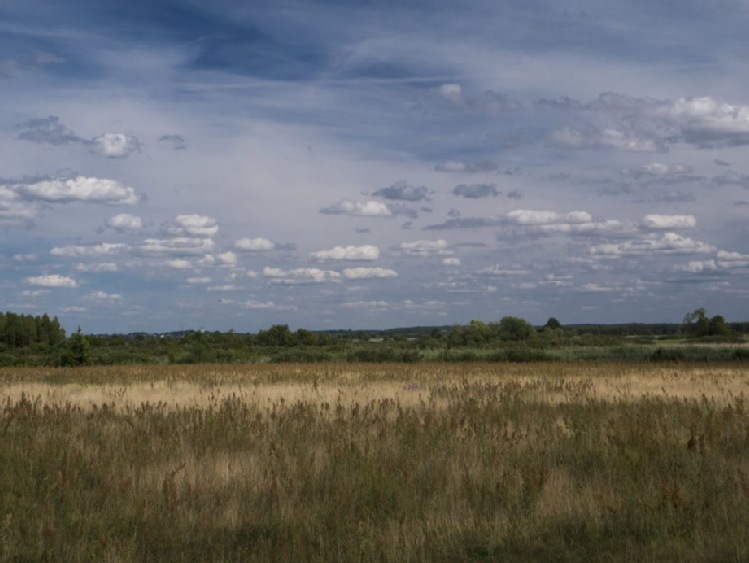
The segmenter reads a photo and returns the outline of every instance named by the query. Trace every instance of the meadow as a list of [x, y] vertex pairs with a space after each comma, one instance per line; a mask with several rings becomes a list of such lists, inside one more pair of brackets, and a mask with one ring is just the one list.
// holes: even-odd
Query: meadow
[[514, 363], [106, 366], [73, 368], [9, 368], [0, 370], [0, 560], [204, 561], [297, 560], [305, 561], [548, 560], [743, 561], [749, 559], [749, 435], [749, 369], [742, 364]]

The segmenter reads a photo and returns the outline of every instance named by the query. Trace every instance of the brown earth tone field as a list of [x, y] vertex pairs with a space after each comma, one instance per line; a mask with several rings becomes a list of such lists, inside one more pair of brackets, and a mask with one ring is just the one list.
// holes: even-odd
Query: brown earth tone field
[[355, 364], [117, 367], [0, 370], [0, 444], [0, 559], [5, 560], [406, 560], [736, 560], [749, 559], [749, 421], [749, 368], [734, 365], [534, 364]]

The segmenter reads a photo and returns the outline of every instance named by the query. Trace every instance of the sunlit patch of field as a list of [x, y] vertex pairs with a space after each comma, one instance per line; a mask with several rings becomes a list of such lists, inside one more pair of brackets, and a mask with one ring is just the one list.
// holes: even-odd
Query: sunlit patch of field
[[749, 370], [731, 365], [548, 364], [284, 365], [123, 367], [58, 370], [0, 370], [0, 560], [318, 560], [749, 560], [749, 411], [746, 404]]
[[46, 403], [70, 404], [86, 409], [104, 404], [113, 404], [121, 412], [148, 403], [173, 408], [208, 407], [231, 395], [267, 408], [279, 402], [297, 403], [307, 401], [350, 405], [380, 400], [394, 400], [405, 406], [414, 406], [426, 402], [435, 407], [445, 403], [434, 397], [433, 391], [470, 384], [497, 383], [514, 385], [525, 400], [557, 403], [592, 399], [608, 401], [634, 401], [649, 397], [692, 400], [705, 399], [724, 404], [749, 393], [749, 368], [733, 366], [651, 366], [620, 364], [587, 365], [533, 364], [391, 365], [385, 366], [361, 364], [341, 366], [333, 365], [225, 366], [81, 368], [76, 370], [0, 369], [0, 397], [14, 401], [22, 396], [39, 398]]

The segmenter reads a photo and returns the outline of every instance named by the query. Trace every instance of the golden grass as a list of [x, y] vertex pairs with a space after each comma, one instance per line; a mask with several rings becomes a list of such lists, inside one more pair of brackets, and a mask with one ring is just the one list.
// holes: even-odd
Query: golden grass
[[540, 364], [524, 365], [468, 364], [452, 365], [429, 364], [414, 366], [340, 365], [224, 366], [177, 366], [58, 369], [0, 369], [0, 398], [15, 401], [22, 396], [39, 397], [46, 403], [71, 404], [86, 409], [113, 402], [121, 412], [147, 403], [165, 405], [168, 409], [197, 407], [206, 408], [233, 394], [262, 407], [268, 407], [281, 401], [291, 403], [307, 401], [350, 405], [381, 400], [394, 400], [405, 406], [415, 406], [423, 402], [438, 406], [445, 403], [435, 397], [434, 388], [498, 382], [517, 384], [525, 400], [554, 403], [579, 401], [584, 398], [608, 401], [635, 401], [649, 397], [694, 400], [703, 398], [725, 404], [749, 392], [749, 369], [741, 366], [649, 366], [621, 364], [583, 365]]
[[733, 366], [551, 364], [288, 365], [125, 367], [66, 370], [0, 370], [2, 404], [0, 470], [0, 560], [352, 560], [416, 561], [421, 560], [682, 559], [739, 560], [749, 556], [749, 420], [744, 404], [749, 382], [749, 369]]

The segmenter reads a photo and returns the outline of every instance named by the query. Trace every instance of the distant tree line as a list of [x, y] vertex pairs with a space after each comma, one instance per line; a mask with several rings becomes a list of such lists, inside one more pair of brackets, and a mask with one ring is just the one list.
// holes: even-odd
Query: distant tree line
[[66, 341], [66, 333], [60, 324], [57, 317], [51, 319], [46, 313], [40, 316], [24, 315], [10, 312], [0, 313], [0, 342], [8, 348], [18, 348], [27, 347], [35, 344], [56, 346]]
[[[532, 361], [579, 358], [638, 359], [665, 361], [695, 357], [696, 352], [670, 349], [676, 346], [693, 342], [742, 342], [742, 334], [749, 332], [749, 323], [726, 323], [722, 316], [709, 317], [702, 307], [686, 315], [681, 324], [563, 325], [553, 316], [542, 326], [535, 326], [520, 317], [506, 316], [495, 322], [473, 320], [466, 324], [415, 327], [383, 330], [349, 330], [313, 331], [302, 328], [291, 330], [287, 324], [275, 324], [256, 333], [212, 332], [191, 330], [162, 334], [140, 333], [99, 335], [85, 334], [80, 328], [68, 337], [56, 317], [21, 315], [10, 313], [0, 314], [0, 365], [57, 366], [133, 364], [292, 362], [360, 362], [471, 361]], [[744, 361], [749, 358], [749, 348], [740, 345], [730, 357]], [[700, 354], [718, 358], [712, 352], [703, 350]]]

